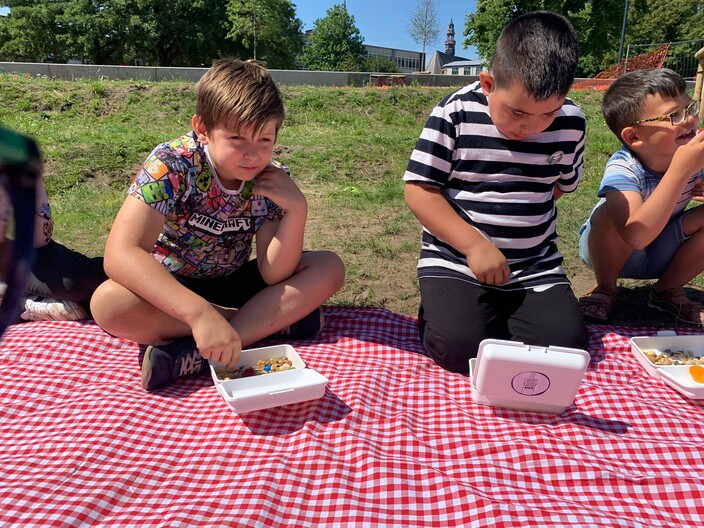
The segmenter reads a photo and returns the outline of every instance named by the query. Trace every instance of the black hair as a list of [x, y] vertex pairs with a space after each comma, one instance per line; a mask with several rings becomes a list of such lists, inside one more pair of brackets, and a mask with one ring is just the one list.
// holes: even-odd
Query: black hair
[[642, 117], [641, 113], [647, 97], [651, 95], [658, 95], [665, 99], [676, 99], [687, 92], [686, 82], [679, 74], [668, 68], [656, 68], [652, 69], [645, 69], [629, 72], [614, 81], [605, 94], [602, 103], [602, 111], [606, 124], [615, 135], [621, 140], [621, 133], [623, 129], [629, 126]]
[[566, 17], [556, 13], [544, 11], [538, 11], [519, 16], [507, 24], [502, 31], [497, 41], [491, 62], [491, 72], [499, 88], [509, 87], [516, 81], [520, 82], [526, 91], [538, 101], [543, 101], [555, 96], [566, 96], [573, 82], [576, 70], [579, 52], [579, 47], [577, 35], [572, 25]]

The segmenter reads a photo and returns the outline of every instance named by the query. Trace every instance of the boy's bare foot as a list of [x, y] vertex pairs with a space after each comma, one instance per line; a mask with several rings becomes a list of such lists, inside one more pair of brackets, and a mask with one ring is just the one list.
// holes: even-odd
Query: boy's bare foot
[[608, 321], [612, 310], [612, 306], [616, 296], [616, 291], [607, 291], [595, 287], [595, 288], [581, 296], [578, 301], [582, 315], [585, 319], [600, 323], [604, 323]]
[[690, 324], [701, 326], [704, 322], [704, 307], [699, 303], [691, 300], [687, 297], [682, 288], [673, 288], [658, 292], [652, 287], [649, 296], [648, 306], [652, 307], [675, 316], [679, 321]]

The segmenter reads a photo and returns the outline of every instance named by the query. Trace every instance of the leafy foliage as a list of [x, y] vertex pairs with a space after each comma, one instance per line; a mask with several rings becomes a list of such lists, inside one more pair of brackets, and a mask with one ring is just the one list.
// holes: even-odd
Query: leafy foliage
[[[536, 10], [548, 10], [561, 13], [568, 17], [576, 29], [580, 42], [580, 55], [577, 77], [591, 77], [617, 62], [625, 5], [623, 0], [477, 0], [476, 12], [466, 14], [463, 46], [474, 45], [484, 60], [490, 61], [494, 45], [503, 27], [516, 16]], [[704, 0], [632, 0], [629, 6], [626, 41], [642, 43], [657, 43], [702, 38], [701, 29], [704, 25]]]
[[364, 63], [364, 71], [372, 72], [393, 73], [400, 73], [400, 70], [398, 66], [394, 61], [387, 57], [381, 56], [370, 56]]
[[269, 68], [280, 69], [294, 69], [297, 55], [301, 52], [304, 43], [301, 20], [296, 17], [295, 7], [290, 0], [230, 0], [227, 5], [227, 15], [230, 25], [230, 30], [227, 36], [247, 51], [241, 56], [265, 62]]
[[354, 16], [349, 15], [345, 7], [341, 5], [335, 5], [326, 11], [326, 17], [316, 20], [311, 38], [311, 43], [305, 48], [300, 61], [304, 67], [310, 70], [341, 71], [361, 71], [366, 54], [363, 44], [363, 38], [355, 24]]
[[0, 28], [0, 54], [7, 58], [37, 61], [77, 59], [96, 64], [132, 64], [137, 60], [143, 63], [161, 66], [208, 66], [213, 58], [225, 55], [237, 55], [238, 48], [226, 38], [227, 33], [225, 3], [221, 0], [93, 0], [4, 0], [1, 5], [12, 8]]

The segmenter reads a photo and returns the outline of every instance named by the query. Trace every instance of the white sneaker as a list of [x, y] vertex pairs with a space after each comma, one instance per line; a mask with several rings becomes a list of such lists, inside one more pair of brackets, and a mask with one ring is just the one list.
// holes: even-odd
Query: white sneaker
[[25, 303], [25, 311], [19, 316], [26, 321], [74, 321], [88, 318], [88, 312], [79, 304], [72, 301], [65, 301], [49, 298], [38, 297], [34, 299], [27, 299]]

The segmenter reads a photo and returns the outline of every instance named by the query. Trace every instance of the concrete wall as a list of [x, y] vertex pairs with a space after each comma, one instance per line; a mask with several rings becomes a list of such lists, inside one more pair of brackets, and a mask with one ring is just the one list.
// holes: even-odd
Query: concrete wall
[[[207, 69], [203, 68], [151, 67], [71, 64], [9, 62], [0, 62], [0, 73], [15, 73], [69, 80], [86, 79], [137, 80], [154, 82], [168, 80], [197, 81]], [[373, 74], [366, 72], [332, 72], [289, 70], [270, 70], [273, 77], [282, 84], [293, 85], [336, 86], [362, 86], [374, 83]], [[409, 85], [415, 83], [432, 86], [456, 86], [468, 84], [477, 80], [478, 76], [456, 76], [417, 74], [403, 74], [403, 84]]]

